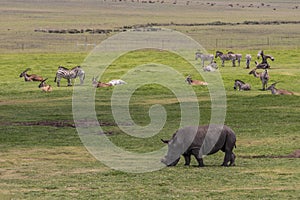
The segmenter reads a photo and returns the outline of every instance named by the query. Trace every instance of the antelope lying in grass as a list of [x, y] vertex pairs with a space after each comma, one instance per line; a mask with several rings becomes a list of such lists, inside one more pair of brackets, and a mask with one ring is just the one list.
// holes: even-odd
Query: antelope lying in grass
[[44, 79], [46, 80], [42, 80], [38, 87], [41, 88], [42, 91], [47, 92], [51, 92], [52, 90], [52, 89], [51, 85], [48, 85], [45, 81], [49, 78]]
[[275, 87], [278, 82], [274, 82], [276, 83], [270, 84], [272, 85], [268, 87], [267, 90], [271, 90], [271, 93], [274, 95], [293, 95], [294, 93], [290, 91], [282, 89], [279, 89], [275, 88]]
[[92, 85], [97, 88], [102, 87], [108, 87], [118, 85], [127, 84], [126, 82], [120, 79], [116, 79], [112, 80], [107, 83], [102, 82], [98, 82], [96, 79], [98, 78], [93, 77], [92, 81]]
[[185, 81], [189, 84], [192, 85], [209, 85], [207, 84], [209, 83], [205, 82], [198, 80], [192, 80], [192, 77], [189, 75], [186, 79]]
[[113, 86], [111, 84], [102, 82], [98, 82], [94, 76], [92, 80], [92, 85], [97, 88], [102, 87], [108, 87]]
[[27, 71], [31, 70], [29, 69], [31, 68], [27, 68], [27, 69], [23, 71], [20, 75], [20, 79], [22, 77], [24, 77], [24, 80], [27, 81], [43, 81], [43, 77], [41, 76], [39, 76], [35, 74], [30, 74], [32, 75], [27, 74]]
[[256, 70], [256, 68], [252, 70], [248, 73], [251, 74], [253, 74], [254, 77], [259, 78], [260, 78], [260, 79], [262, 83], [262, 90], [265, 90], [267, 86], [268, 81], [270, 77], [269, 76], [267, 69], [264, 69], [266, 70], [260, 73], [257, 73]]

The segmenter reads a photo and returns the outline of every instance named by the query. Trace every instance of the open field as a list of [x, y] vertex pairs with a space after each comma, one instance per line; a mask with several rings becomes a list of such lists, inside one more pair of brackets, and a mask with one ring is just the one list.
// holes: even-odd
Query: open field
[[[229, 2], [220, 0], [214, 1], [190, 1], [188, 6], [185, 0], [176, 0], [177, 4], [173, 4], [173, 0], [168, 0], [163, 3], [146, 3], [126, 1], [122, 1], [112, 2], [111, 0], [103, 1], [90, 0], [86, 1], [40, 1], [30, 0], [25, 3], [22, 1], [1, 1], [0, 5], [0, 15], [2, 19], [0, 37], [0, 52], [22, 51], [31, 52], [70, 52], [91, 50], [93, 46], [86, 47], [76, 44], [97, 44], [104, 39], [114, 34], [114, 32], [106, 34], [91, 34], [86, 32], [79, 34], [60, 34], [36, 32], [34, 30], [62, 30], [75, 29], [79, 30], [92, 29], [94, 30], [99, 29], [121, 30], [126, 26], [131, 26], [150, 23], [167, 24], [188, 24], [222, 22], [229, 23], [242, 23], [246, 21], [263, 22], [274, 22], [278, 21], [293, 22], [298, 22], [298, 24], [265, 25], [213, 26], [185, 26], [181, 27], [167, 26], [169, 28], [179, 30], [189, 35], [202, 44], [206, 49], [211, 50], [218, 48], [247, 48], [256, 49], [260, 47], [268, 48], [276, 46], [280, 48], [299, 48], [299, 20], [300, 16], [298, 7], [300, 3], [296, 0], [285, 2], [277, 0], [275, 1], [265, 1], [261, 3], [251, 1], [237, 0], [233, 0]], [[230, 3], [234, 7], [229, 7]]]
[[[197, 169], [194, 158], [191, 167], [185, 167], [182, 158], [177, 166], [145, 173], [128, 173], [111, 169], [93, 157], [84, 146], [74, 126], [72, 104], [72, 96], [75, 88], [91, 87], [91, 77], [98, 74], [91, 74], [89, 69], [85, 69], [88, 73], [84, 86], [78, 86], [77, 80], [74, 87], [66, 87], [67, 82], [64, 78], [59, 89], [53, 81], [58, 66], [62, 65], [69, 68], [83, 64], [92, 47], [76, 46], [77, 42], [97, 43], [116, 33], [102, 34], [61, 34], [34, 32], [34, 29], [113, 29], [137, 24], [158, 23], [179, 23], [190, 24], [194, 23], [260, 21], [297, 21], [300, 15], [296, 8], [298, 1], [266, 1], [264, 6], [259, 3], [253, 3], [256, 7], [241, 7], [241, 5], [249, 5], [251, 1], [230, 1], [235, 6], [229, 7], [227, 1], [213, 1], [217, 4], [211, 6], [208, 1], [179, 1], [175, 4], [171, 1], [148, 3], [125, 1], [118, 2], [89, 0], [84, 3], [76, 0], [68, 1], [1, 1], [0, 11], [2, 31], [0, 33], [0, 110], [0, 199], [299, 199], [300, 171], [299, 155], [300, 143], [299, 133], [300, 101], [299, 34], [300, 24], [260, 25], [164, 26], [186, 34], [202, 44], [208, 52], [213, 53], [218, 49], [225, 51], [230, 50], [244, 54], [251, 53], [253, 57], [250, 68], [253, 68], [257, 50], [263, 48], [265, 52], [275, 57], [275, 61], [270, 63], [270, 83], [279, 81], [277, 87], [295, 92], [294, 96], [274, 96], [268, 91], [260, 91], [261, 85], [260, 80], [249, 75], [243, 58], [242, 67], [232, 67], [228, 61], [225, 67], [219, 68], [226, 94], [226, 122], [237, 134], [237, 148], [233, 150], [237, 156], [236, 167], [220, 168], [223, 158], [222, 152], [203, 158], [207, 167]], [[148, 112], [151, 106], [158, 104], [163, 106], [167, 114], [165, 125], [157, 135], [149, 138], [137, 138], [124, 133], [116, 123], [112, 113], [111, 98], [114, 91], [113, 87], [97, 89], [95, 95], [95, 109], [97, 118], [102, 126], [104, 135], [118, 147], [131, 152], [143, 153], [163, 148], [160, 138], [169, 138], [179, 126], [181, 115], [180, 103], [171, 89], [155, 84], [148, 84], [136, 89], [129, 102], [130, 114], [136, 124], [144, 126], [151, 122]], [[157, 63], [171, 67], [183, 76], [192, 75], [194, 79], [203, 80], [202, 76], [190, 65], [194, 60], [185, 60], [177, 55], [166, 51], [149, 49], [125, 53], [114, 61], [106, 71], [100, 81], [106, 82], [114, 78], [119, 78], [142, 64]], [[201, 124], [210, 123], [212, 109], [210, 92], [206, 86], [193, 86], [199, 106]], [[31, 68], [30, 73], [42, 74], [54, 88], [52, 93], [42, 93], [35, 82], [26, 82], [18, 76], [27, 67]], [[237, 78], [251, 84], [252, 91], [233, 91], [233, 82]], [[148, 75], [155, 74], [155, 67], [147, 70]], [[178, 80], [177, 85], [185, 85], [184, 80]], [[199, 61], [195, 67], [202, 69]]]

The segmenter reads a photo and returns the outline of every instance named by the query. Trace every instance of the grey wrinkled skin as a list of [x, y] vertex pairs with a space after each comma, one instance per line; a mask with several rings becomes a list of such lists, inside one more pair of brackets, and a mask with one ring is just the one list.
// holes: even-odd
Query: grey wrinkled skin
[[196, 159], [199, 167], [204, 167], [203, 159], [203, 155], [210, 155], [215, 153], [220, 150], [225, 153], [224, 160], [222, 166], [235, 166], [235, 154], [233, 153], [233, 149], [236, 145], [236, 138], [235, 134], [232, 129], [225, 125], [206, 125], [204, 126], [197, 126], [185, 127], [176, 131], [173, 136], [170, 140], [162, 140], [163, 142], [168, 144], [168, 150], [167, 155], [160, 161], [168, 166], [176, 166], [180, 159], [180, 156], [183, 155], [185, 160], [185, 166], [191, 165], [190, 164], [192, 154]]

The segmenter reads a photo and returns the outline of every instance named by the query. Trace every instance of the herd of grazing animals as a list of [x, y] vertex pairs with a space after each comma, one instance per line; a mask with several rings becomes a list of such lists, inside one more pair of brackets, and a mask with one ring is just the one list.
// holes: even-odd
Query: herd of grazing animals
[[[268, 69], [270, 69], [270, 65], [267, 60], [275, 61], [274, 57], [270, 55], [266, 55], [263, 50], [260, 50], [257, 55], [257, 59], [261, 59], [262, 60], [259, 64], [256, 60], [255, 63], [256, 67], [249, 72], [249, 74], [254, 76], [255, 78], [259, 78], [262, 84], [262, 90], [271, 90], [271, 93], [275, 95], [293, 95], [294, 93], [286, 90], [274, 88], [277, 82], [268, 87], [268, 82], [270, 78], [269, 74]], [[198, 50], [195, 54], [195, 59], [200, 58], [203, 66], [203, 71], [209, 72], [213, 72], [218, 68], [215, 61], [211, 58], [212, 54], [203, 54]], [[221, 62], [221, 66], [224, 67], [225, 65], [225, 61], [232, 61], [232, 67], [236, 66], [235, 62], [237, 61], [239, 67], [242, 58], [242, 54], [236, 54], [233, 52], [224, 53], [220, 51], [216, 51], [214, 58], [220, 58]], [[251, 90], [251, 85], [239, 79], [234, 80], [234, 90]], [[249, 69], [252, 58], [251, 54], [246, 54], [245, 58], [246, 60], [246, 69]], [[204, 64], [205, 61], [210, 61], [210, 64], [206, 66]], [[265, 70], [261, 72], [257, 72], [258, 69], [262, 69]], [[189, 77], [185, 80], [191, 85], [191, 81], [188, 81]]]
[[[249, 72], [250, 76], [252, 74], [256, 78], [260, 78], [262, 85], [262, 90], [271, 90], [271, 93], [275, 95], [293, 95], [293, 92], [285, 90], [274, 88], [277, 82], [268, 87], [268, 83], [270, 76], [268, 70], [270, 67], [268, 60], [274, 61], [274, 58], [272, 56], [264, 54], [263, 50], [260, 50], [257, 55], [257, 59], [262, 59], [261, 63], [255, 62], [256, 67]], [[236, 60], [239, 67], [242, 58], [242, 54], [236, 54], [233, 52], [229, 52], [225, 54], [220, 51], [216, 51], [215, 56], [211, 54], [204, 54], [198, 50], [195, 54], [195, 59], [200, 58], [203, 66], [203, 70], [208, 72], [212, 72], [218, 69], [216, 62], [214, 59], [219, 57], [221, 59], [223, 68], [225, 65], [225, 61], [231, 61], [234, 68]], [[58, 87], [60, 87], [60, 80], [63, 78], [67, 79], [68, 85], [72, 87], [71, 80], [79, 77], [81, 86], [84, 83], [85, 73], [83, 69], [79, 66], [69, 69], [59, 65], [55, 77], [54, 82], [56, 82]], [[20, 78], [24, 77], [24, 81], [37, 81], [41, 82], [38, 87], [45, 92], [50, 92], [53, 90], [52, 86], [46, 83], [47, 78], [45, 79], [41, 76], [34, 74], [30, 74], [26, 73], [31, 69], [29, 67], [20, 74]], [[107, 83], [102, 82], [98, 82], [94, 76], [92, 80], [92, 84], [95, 88], [104, 87], [110, 87], [112, 86], [126, 84], [126, 82], [120, 79], [116, 79], [112, 80]], [[251, 90], [250, 84], [246, 83], [239, 79], [236, 79], [234, 83], [234, 89], [243, 90]], [[209, 84], [203, 81], [197, 80], [192, 79], [191, 74], [185, 80], [188, 84], [193, 85], [203, 85], [205, 86]], [[250, 54], [245, 55], [246, 61], [246, 69], [250, 69], [250, 63], [252, 58]], [[209, 65], [206, 66], [204, 65], [205, 61], [210, 61]], [[259, 69], [264, 69], [264, 71], [259, 73], [256, 71]]]

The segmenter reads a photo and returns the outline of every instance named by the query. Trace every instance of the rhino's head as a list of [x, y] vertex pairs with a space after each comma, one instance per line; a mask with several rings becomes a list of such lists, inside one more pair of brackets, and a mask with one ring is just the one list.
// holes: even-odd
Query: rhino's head
[[162, 157], [161, 162], [165, 164], [167, 166], [176, 166], [180, 159], [180, 153], [179, 156], [177, 151], [176, 153], [176, 144], [173, 139], [171, 140], [165, 140], [161, 139], [162, 142], [166, 144], [168, 144], [168, 151], [167, 155], [163, 158]]
[[168, 150], [167, 155], [160, 161], [163, 163], [168, 166], [174, 166], [179, 162], [180, 158], [180, 156], [186, 152], [192, 143], [196, 134], [197, 130], [197, 127], [186, 127], [176, 131], [171, 140], [161, 140], [163, 143], [168, 144]]

